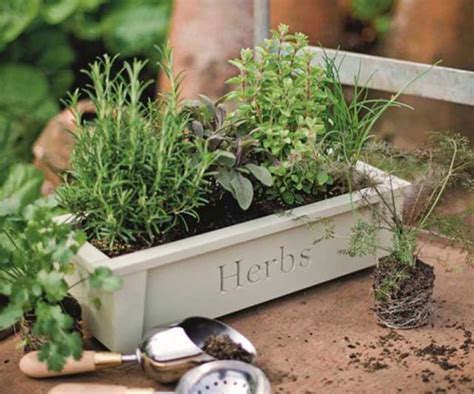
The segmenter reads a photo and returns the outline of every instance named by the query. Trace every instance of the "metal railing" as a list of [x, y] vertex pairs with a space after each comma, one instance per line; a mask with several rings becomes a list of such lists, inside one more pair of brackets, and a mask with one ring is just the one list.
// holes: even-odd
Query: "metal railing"
[[[414, 80], [416, 76], [430, 68], [431, 70], [408, 87], [404, 92], [410, 95], [466, 105], [474, 106], [474, 72], [458, 69], [381, 57], [323, 48], [311, 47], [314, 54], [314, 64], [322, 64], [324, 51], [340, 65], [339, 71], [342, 84], [353, 85], [358, 74], [360, 83], [366, 83], [368, 88], [394, 93], [404, 88], [407, 82]], [[254, 44], [259, 44], [268, 36], [270, 25], [270, 0], [254, 0]]]

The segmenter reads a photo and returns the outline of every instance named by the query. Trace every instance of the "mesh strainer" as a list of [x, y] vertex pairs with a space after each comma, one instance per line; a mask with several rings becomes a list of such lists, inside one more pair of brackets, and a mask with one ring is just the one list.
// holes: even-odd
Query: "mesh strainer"
[[176, 394], [269, 394], [271, 391], [269, 382], [263, 372], [259, 369], [243, 362], [237, 361], [222, 360], [205, 364], [193, 369], [184, 375], [180, 381], [176, 389]]

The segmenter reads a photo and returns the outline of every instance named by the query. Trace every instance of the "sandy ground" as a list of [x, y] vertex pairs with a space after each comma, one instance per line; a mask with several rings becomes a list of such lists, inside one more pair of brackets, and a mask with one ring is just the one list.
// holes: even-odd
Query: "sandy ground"
[[[423, 249], [423, 259], [435, 266], [436, 280], [432, 321], [424, 328], [407, 331], [393, 331], [377, 326], [370, 309], [372, 302], [370, 271], [363, 271], [226, 317], [222, 319], [247, 335], [259, 351], [258, 365], [267, 373], [275, 393], [307, 394], [317, 393], [474, 393], [474, 345], [472, 335], [474, 328], [474, 268], [464, 264], [463, 257], [455, 249], [432, 244]], [[159, 387], [143, 375], [138, 367], [132, 366], [80, 376], [42, 381], [29, 379], [21, 375], [17, 366], [21, 354], [15, 348], [18, 338], [9, 338], [0, 343], [0, 393], [47, 393], [50, 388], [62, 382], [89, 382], [109, 384], [121, 384], [133, 387], [155, 387], [169, 390], [173, 387]]]

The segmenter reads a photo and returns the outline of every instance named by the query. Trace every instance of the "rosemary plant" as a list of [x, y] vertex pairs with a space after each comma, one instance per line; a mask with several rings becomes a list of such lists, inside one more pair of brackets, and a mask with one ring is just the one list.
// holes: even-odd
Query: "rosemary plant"
[[[156, 102], [142, 103], [142, 96], [147, 83], [140, 81], [139, 76], [146, 63], [138, 61], [125, 64], [116, 76], [112, 77], [113, 58], [107, 56], [91, 65], [90, 71], [86, 72], [93, 84], [85, 92], [96, 106], [96, 119], [90, 122], [84, 120], [79, 112], [75, 112], [77, 128], [75, 145], [71, 160], [71, 167], [64, 185], [58, 192], [59, 200], [76, 218], [89, 237], [98, 241], [104, 249], [113, 249], [116, 244], [150, 244], [180, 223], [186, 224], [187, 218], [197, 218], [196, 209], [206, 203], [208, 167], [213, 163], [215, 155], [208, 150], [206, 140], [188, 139], [185, 132], [188, 121], [187, 116], [180, 110], [179, 89], [181, 77], [173, 78], [171, 49], [167, 47], [163, 53], [163, 62], [160, 66], [171, 82], [171, 91]], [[80, 94], [76, 91], [70, 100], [73, 110]]]

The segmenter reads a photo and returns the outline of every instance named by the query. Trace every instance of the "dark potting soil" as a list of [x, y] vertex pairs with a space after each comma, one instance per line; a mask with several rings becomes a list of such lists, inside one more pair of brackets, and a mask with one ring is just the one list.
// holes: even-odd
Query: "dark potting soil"
[[251, 363], [253, 358], [251, 354], [244, 349], [241, 344], [236, 343], [227, 335], [211, 335], [204, 341], [203, 351], [210, 355], [219, 360], [233, 360], [242, 361], [247, 363]]
[[373, 270], [373, 287], [376, 292], [380, 287], [385, 287], [390, 280], [396, 277], [400, 270], [403, 269], [405, 274], [403, 278], [398, 280], [393, 286], [390, 286], [390, 294], [392, 299], [398, 299], [408, 297], [424, 290], [429, 290], [433, 288], [435, 279], [434, 268], [418, 259], [417, 259], [414, 267], [410, 267], [406, 266], [402, 268], [401, 267], [400, 263], [393, 260], [391, 256], [381, 259], [379, 265]]
[[[159, 238], [151, 245], [143, 241], [138, 240], [135, 244], [126, 244], [116, 243], [113, 249], [109, 249], [105, 243], [95, 239], [90, 239], [91, 243], [110, 257], [113, 257], [164, 244], [241, 223], [273, 214], [283, 213], [288, 210], [301, 206], [320, 201], [341, 195], [347, 192], [347, 188], [341, 182], [332, 186], [330, 191], [313, 195], [305, 195], [302, 202], [289, 205], [277, 199], [270, 200], [265, 196], [261, 196], [255, 195], [253, 203], [248, 210], [244, 211], [240, 208], [235, 199], [228, 193], [223, 193], [217, 189], [208, 196], [209, 202], [207, 205], [198, 209], [199, 221], [193, 220], [188, 220], [187, 227], [183, 224], [177, 225], [170, 231]], [[361, 178], [359, 188], [366, 187], [368, 181]]]

